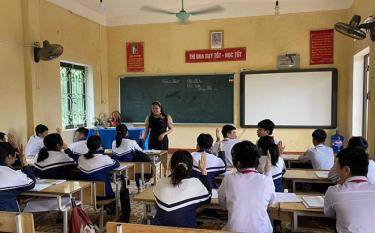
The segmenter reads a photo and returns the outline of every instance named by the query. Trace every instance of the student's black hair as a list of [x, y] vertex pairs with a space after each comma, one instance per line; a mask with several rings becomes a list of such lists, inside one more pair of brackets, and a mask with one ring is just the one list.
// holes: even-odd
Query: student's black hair
[[197, 139], [197, 143], [200, 149], [200, 150], [209, 152], [208, 151], [211, 149], [213, 143], [213, 139], [211, 135], [203, 133], [199, 135]]
[[89, 137], [87, 141], [87, 146], [89, 150], [84, 156], [86, 159], [90, 159], [94, 157], [94, 155], [96, 152], [101, 146], [101, 140], [100, 136], [96, 135], [92, 135], [94, 136]]
[[126, 125], [122, 124], [116, 127], [116, 139], [115, 137], [116, 143], [116, 147], [118, 148], [121, 144], [123, 138], [126, 138], [128, 131], [128, 129]]
[[8, 154], [6, 149], [2, 146], [0, 146], [0, 165], [5, 165], [5, 160], [8, 156], [10, 154]]
[[40, 151], [37, 158], [37, 162], [40, 162], [48, 158], [49, 156], [48, 150], [56, 150], [58, 145], [62, 146], [63, 145], [63, 141], [61, 135], [57, 133], [51, 133], [53, 134], [49, 134], [43, 139], [44, 146]]
[[346, 166], [348, 166], [350, 169], [352, 176], [367, 176], [369, 163], [368, 154], [362, 148], [356, 147], [349, 147], [340, 151], [337, 156], [338, 160], [338, 165], [342, 168]]
[[366, 151], [368, 148], [368, 143], [366, 139], [360, 136], [356, 137], [351, 137], [348, 142], [348, 147], [359, 147]]
[[[152, 106], [156, 105], [160, 107], [161, 112], [161, 116], [162, 118], [166, 118], [167, 116], [167, 115], [164, 111], [163, 107], [159, 101], [155, 101], [153, 102], [152, 102], [151, 106]], [[150, 114], [149, 116], [151, 117], [154, 117], [154, 115], [151, 109]]]
[[15, 156], [16, 154], [15, 155], [16, 151], [14, 147], [13, 149], [13, 146], [8, 142], [0, 142], [0, 146], [4, 148], [7, 152], [10, 155]]
[[0, 141], [5, 141], [6, 140], [5, 136], [6, 134], [2, 132], [0, 132]]
[[183, 150], [179, 150], [174, 153], [173, 154], [170, 161], [171, 171], [171, 181], [174, 186], [179, 185], [183, 179], [189, 178], [192, 169], [193, 163], [193, 159], [191, 155], [188, 151]]
[[313, 131], [312, 135], [313, 139], [314, 139], [319, 143], [324, 143], [327, 137], [327, 136], [326, 132], [322, 129], [317, 129]]
[[260, 154], [257, 148], [252, 142], [248, 141], [243, 141], [234, 145], [231, 151], [233, 163], [235, 167], [239, 169], [248, 168], [254, 168], [258, 167], [259, 163]]
[[48, 131], [48, 127], [42, 124], [38, 124], [35, 128], [35, 132], [38, 137], [40, 133], [41, 134], [42, 134], [46, 131]]
[[75, 132], [77, 132], [83, 134], [85, 138], [88, 136], [89, 130], [87, 128], [83, 127], [79, 127]]
[[275, 124], [269, 119], [265, 119], [261, 121], [260, 121], [257, 126], [259, 127], [257, 128], [262, 128], [269, 131], [269, 135], [272, 135], [274, 127], [275, 127]]
[[224, 138], [226, 138], [228, 133], [229, 133], [233, 130], [237, 130], [236, 129], [234, 126], [230, 125], [224, 125], [221, 131], [222, 134]]
[[273, 166], [276, 166], [277, 163], [279, 158], [279, 149], [277, 145], [276, 145], [272, 136], [263, 136], [265, 137], [260, 137], [257, 143], [258, 148], [259, 148], [262, 155], [267, 155], [267, 151], [269, 151], [271, 156], [271, 162]]

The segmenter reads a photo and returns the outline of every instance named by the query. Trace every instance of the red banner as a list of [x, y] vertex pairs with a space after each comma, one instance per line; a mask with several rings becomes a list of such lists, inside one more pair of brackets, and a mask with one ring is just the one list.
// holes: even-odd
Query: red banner
[[185, 63], [192, 63], [211, 62], [232, 61], [237, 61], [246, 60], [246, 49], [247, 48], [244, 47], [240, 48], [229, 48], [214, 50], [196, 50], [186, 51], [185, 56]]
[[126, 43], [126, 49], [127, 67], [127, 72], [144, 72], [144, 49], [143, 42], [128, 42], [130, 43]]
[[333, 64], [334, 50], [334, 30], [332, 29], [326, 29], [328, 30], [310, 31], [310, 63], [311, 65], [318, 64]]

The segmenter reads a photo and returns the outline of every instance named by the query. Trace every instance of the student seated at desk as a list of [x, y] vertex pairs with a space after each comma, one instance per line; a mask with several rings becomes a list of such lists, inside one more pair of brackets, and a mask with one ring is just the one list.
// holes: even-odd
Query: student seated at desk
[[208, 180], [206, 166], [206, 154], [202, 153], [198, 165], [201, 175], [201, 180], [190, 176], [193, 165], [193, 158], [189, 152], [180, 150], [175, 152], [172, 156], [170, 161], [171, 175], [168, 177], [159, 181], [154, 188], [154, 194], [156, 202], [156, 215], [154, 219], [154, 224], [158, 225], [178, 227], [197, 228], [196, 215], [196, 210], [203, 205], [210, 202], [211, 196], [211, 187]]
[[232, 150], [232, 157], [234, 165], [237, 168], [238, 172], [231, 174], [225, 176], [218, 191], [219, 202], [221, 207], [228, 210], [228, 222], [223, 230], [238, 232], [267, 233], [271, 233], [273, 230], [267, 211], [268, 206], [274, 202], [275, 196], [275, 189], [272, 177], [270, 173], [271, 169], [271, 159], [269, 155], [264, 169], [265, 174], [258, 173], [256, 169], [258, 167], [260, 155], [256, 146], [249, 141], [243, 141], [235, 145]]
[[48, 130], [47, 126], [43, 125], [44, 124], [40, 124], [35, 127], [35, 135], [31, 136], [25, 147], [25, 152], [26, 156], [31, 157], [33, 157], [37, 155], [44, 146], [43, 142], [44, 136], [45, 138], [48, 134]]
[[[351, 137], [349, 140], [348, 144], [348, 148], [355, 147], [357, 147], [362, 149], [365, 151], [367, 151], [368, 145], [368, 143], [366, 139], [362, 137]], [[369, 183], [375, 184], [375, 164], [374, 160], [369, 160], [368, 171], [367, 176]], [[337, 183], [339, 182], [339, 178], [336, 172], [337, 161], [336, 159], [335, 163], [329, 172], [328, 178], [333, 182]]]
[[279, 141], [272, 136], [275, 125], [270, 119], [264, 119], [257, 124], [258, 127], [257, 132], [257, 136], [260, 138], [266, 136], [271, 136], [274, 140], [276, 145], [277, 143], [279, 150], [279, 154], [282, 154], [285, 148], [285, 146], [283, 146], [282, 141]]
[[27, 163], [26, 158], [21, 145], [19, 152], [19, 157], [22, 166], [22, 170], [15, 170], [12, 166], [14, 163], [16, 158], [15, 151], [11, 144], [6, 142], [1, 142], [0, 145], [0, 207], [0, 211], [5, 211], [20, 212], [19, 205], [17, 201], [18, 195], [35, 187], [35, 177], [32, 169]]
[[209, 134], [200, 134], [197, 139], [197, 147], [196, 145], [197, 152], [193, 152], [192, 154], [193, 160], [193, 176], [197, 178], [201, 179], [201, 173], [199, 167], [199, 162], [201, 158], [202, 153], [205, 153], [207, 157], [207, 175], [211, 189], [214, 187], [214, 178], [219, 175], [223, 173], [225, 173], [226, 169], [225, 165], [222, 159], [212, 154], [211, 155], [211, 151], [213, 140], [212, 136]]
[[231, 150], [234, 145], [239, 142], [240, 142], [237, 138], [236, 132], [236, 128], [234, 126], [230, 125], [224, 125], [221, 131], [222, 134], [224, 138], [221, 142], [218, 133], [219, 129], [218, 128], [216, 134], [217, 140], [218, 141], [214, 144], [212, 152], [217, 155], [219, 155], [218, 154], [220, 150], [220, 142], [222, 147], [222, 151], [224, 151], [225, 158], [225, 162], [227, 166], [233, 166], [231, 154]]
[[72, 179], [76, 178], [71, 171], [77, 167], [76, 165], [75, 158], [71, 150], [67, 148], [62, 139], [60, 134], [54, 133], [46, 136], [43, 141], [45, 147], [42, 148], [36, 158], [35, 171], [37, 176], [43, 179]]
[[101, 147], [101, 140], [99, 136], [95, 135], [88, 138], [87, 144], [89, 151], [88, 153], [78, 159], [78, 168], [80, 171], [80, 179], [84, 180], [95, 181], [101, 181], [105, 182], [105, 188], [106, 194], [105, 198], [113, 198], [115, 195], [112, 189], [111, 185], [110, 172], [119, 167], [120, 165], [118, 161], [110, 158], [109, 156], [100, 153]]
[[311, 161], [314, 170], [330, 170], [332, 167], [334, 163], [334, 154], [332, 148], [329, 147], [325, 145], [325, 141], [327, 137], [327, 135], [325, 131], [321, 129], [316, 129], [312, 134], [312, 140], [313, 144], [315, 147], [307, 150], [304, 155], [301, 155], [298, 160], [305, 163]]
[[113, 158], [122, 162], [131, 162], [133, 158], [135, 151], [143, 151], [141, 147], [139, 146], [135, 140], [128, 139], [128, 129], [126, 125], [122, 124], [116, 127], [116, 139], [113, 141], [112, 146], [112, 156]]
[[257, 143], [257, 147], [258, 147], [261, 154], [261, 156], [259, 160], [259, 164], [257, 169], [260, 173], [264, 173], [264, 169], [267, 159], [268, 153], [271, 157], [271, 161], [272, 165], [271, 172], [276, 192], [282, 192], [284, 191], [283, 186], [282, 176], [285, 171], [285, 164], [283, 159], [279, 155], [279, 148], [274, 142], [273, 138], [270, 136], [264, 136], [259, 139]]
[[77, 129], [74, 134], [74, 141], [69, 147], [69, 148], [77, 159], [81, 156], [87, 153], [88, 153], [87, 142], [87, 137], [89, 132], [87, 128], [83, 127], [81, 127]]
[[374, 221], [375, 211], [375, 185], [368, 182], [367, 175], [369, 162], [367, 153], [363, 149], [356, 147], [349, 147], [339, 152], [337, 156], [337, 167], [336, 172], [340, 179], [340, 183], [334, 186], [329, 187], [325, 195], [324, 206], [324, 213], [328, 216], [336, 217], [336, 228], [337, 232], [370, 233], [374, 232], [375, 225]]

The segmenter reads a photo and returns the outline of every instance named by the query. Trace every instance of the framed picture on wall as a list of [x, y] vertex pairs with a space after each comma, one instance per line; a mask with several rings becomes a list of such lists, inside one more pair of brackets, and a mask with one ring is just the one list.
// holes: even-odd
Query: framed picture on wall
[[213, 49], [220, 49], [224, 47], [224, 31], [222, 30], [213, 30], [215, 31], [210, 31], [209, 36], [210, 34], [210, 48]]

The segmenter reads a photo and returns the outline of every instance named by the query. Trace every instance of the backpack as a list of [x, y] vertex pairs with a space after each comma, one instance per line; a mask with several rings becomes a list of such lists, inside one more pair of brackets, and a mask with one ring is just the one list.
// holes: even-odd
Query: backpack
[[93, 233], [98, 232], [97, 228], [92, 222], [89, 217], [86, 213], [82, 208], [76, 206], [75, 202], [72, 198], [72, 202], [71, 221], [71, 226], [70, 233]]

